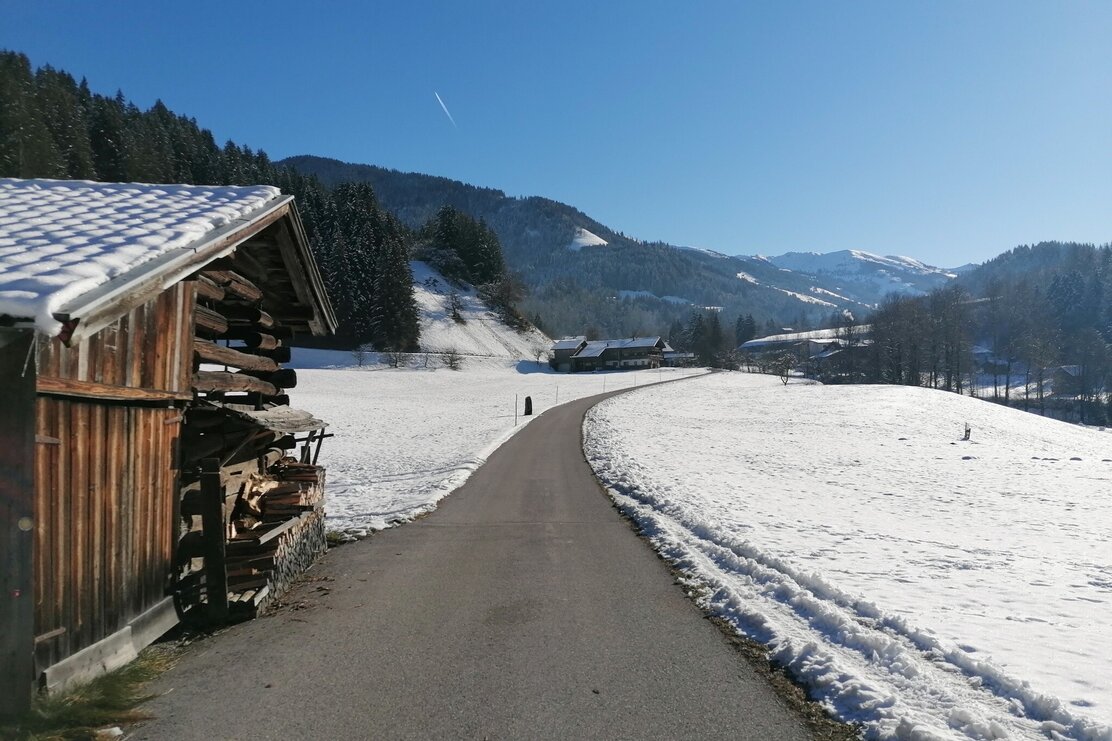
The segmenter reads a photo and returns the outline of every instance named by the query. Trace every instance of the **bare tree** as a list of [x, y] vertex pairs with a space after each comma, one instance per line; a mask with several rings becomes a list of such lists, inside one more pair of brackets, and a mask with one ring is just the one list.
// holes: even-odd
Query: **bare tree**
[[464, 324], [465, 320], [461, 313], [463, 306], [462, 300], [457, 291], [451, 291], [448, 296], [450, 317], [456, 322], [460, 324]]
[[366, 360], [368, 350], [368, 346], [364, 344], [361, 344], [352, 349], [350, 352], [358, 367], [363, 367]]
[[391, 367], [397, 368], [405, 364], [406, 358], [406, 353], [398, 350], [390, 350], [385, 353], [386, 358]]
[[452, 370], [458, 370], [462, 367], [463, 359], [459, 352], [455, 348], [450, 348], [441, 353], [441, 359], [445, 367]]

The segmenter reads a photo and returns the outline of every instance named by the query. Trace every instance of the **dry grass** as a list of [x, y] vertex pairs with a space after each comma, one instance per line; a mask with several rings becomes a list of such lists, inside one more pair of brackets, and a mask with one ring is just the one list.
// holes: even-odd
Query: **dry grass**
[[137, 659], [124, 667], [67, 691], [50, 695], [42, 694], [35, 699], [29, 712], [12, 723], [0, 725], [0, 738], [23, 741], [80, 741], [96, 738], [96, 730], [144, 719], [145, 714], [136, 707], [151, 697], [143, 691], [146, 684], [171, 667], [177, 659], [181, 651], [170, 643], [151, 647], [143, 651]]

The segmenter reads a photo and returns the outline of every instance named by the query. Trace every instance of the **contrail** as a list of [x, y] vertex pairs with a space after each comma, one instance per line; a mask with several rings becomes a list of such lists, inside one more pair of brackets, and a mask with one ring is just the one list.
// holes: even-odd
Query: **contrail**
[[434, 92], [435, 96], [443, 110], [453, 125], [453, 127], [458, 128], [457, 124], [443, 101], [439, 95], [435, 90]]

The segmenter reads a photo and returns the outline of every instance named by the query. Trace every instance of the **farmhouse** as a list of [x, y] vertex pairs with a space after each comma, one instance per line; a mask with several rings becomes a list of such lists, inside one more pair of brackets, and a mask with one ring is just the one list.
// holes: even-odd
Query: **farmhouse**
[[552, 358], [550, 363], [553, 368], [562, 372], [572, 372], [602, 370], [618, 370], [661, 367], [665, 353], [673, 350], [661, 337], [635, 338], [587, 341], [583, 336], [558, 340], [551, 348]]
[[34, 682], [51, 689], [118, 667], [184, 617], [221, 621], [240, 613], [250, 616], [323, 550], [322, 471], [315, 463], [325, 423], [287, 406], [297, 374], [286, 367], [292, 335], [332, 333], [337, 325], [292, 198], [271, 187], [170, 186], [0, 179], [0, 555], [0, 714], [17, 711], [28, 703]]

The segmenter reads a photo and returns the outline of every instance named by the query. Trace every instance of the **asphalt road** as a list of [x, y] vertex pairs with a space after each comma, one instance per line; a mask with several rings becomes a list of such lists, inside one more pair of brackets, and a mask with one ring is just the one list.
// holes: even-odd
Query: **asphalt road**
[[196, 644], [152, 689], [163, 694], [144, 707], [157, 717], [134, 730], [137, 739], [372, 738], [668, 738], [809, 739], [802, 722], [750, 668], [674, 582], [668, 569], [618, 514], [597, 483], [581, 452], [581, 416], [600, 396], [551, 409], [502, 446], [463, 486], [427, 518], [331, 551], [287, 600], [294, 605]]

